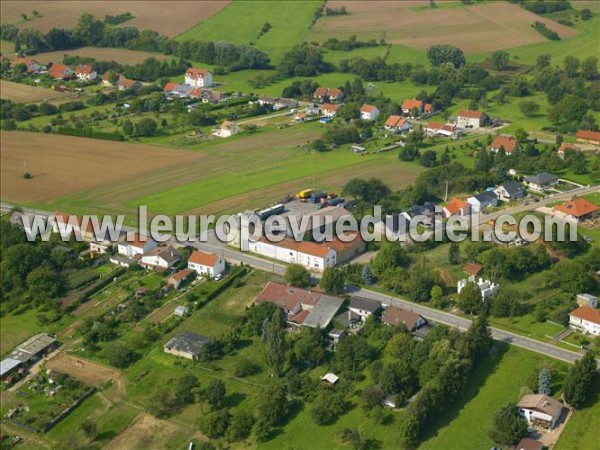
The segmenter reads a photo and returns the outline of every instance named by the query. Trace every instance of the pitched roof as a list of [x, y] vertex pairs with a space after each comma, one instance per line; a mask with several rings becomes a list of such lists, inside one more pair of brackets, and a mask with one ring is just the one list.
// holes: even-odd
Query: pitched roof
[[409, 331], [414, 329], [418, 320], [420, 315], [410, 311], [398, 308], [393, 306], [389, 306], [385, 311], [382, 317], [382, 321], [385, 323], [398, 326], [405, 325]]
[[210, 267], [214, 267], [219, 257], [215, 254], [206, 252], [199, 251], [195, 251], [189, 256], [188, 262]]
[[431, 112], [432, 108], [432, 105], [428, 103], [425, 103], [424, 106], [424, 112], [428, 113]]
[[295, 309], [298, 304], [302, 304], [312, 306], [316, 305], [322, 295], [321, 293], [312, 291], [275, 282], [269, 282], [255, 299], [255, 303], [269, 302], [277, 305], [283, 308], [287, 311], [291, 311]]
[[178, 281], [186, 279], [187, 277], [196, 272], [192, 269], [183, 269], [169, 277], [170, 282], [171, 281]]
[[364, 112], [369, 113], [373, 112], [376, 108], [374, 105], [366, 104], [364, 104], [361, 108], [361, 112]]
[[122, 241], [123, 244], [129, 245], [133, 247], [139, 248], [143, 248], [148, 242], [152, 242], [153, 240], [151, 237], [139, 234], [140, 233], [134, 233], [132, 238], [130, 239], [129, 240], [127, 234]]
[[401, 106], [404, 111], [404, 109], [411, 110], [415, 108], [420, 109], [423, 107], [423, 102], [419, 100], [413, 99], [406, 99], [408, 100], [404, 100]]
[[156, 256], [161, 258], [167, 261], [173, 261], [178, 259], [179, 255], [175, 249], [171, 246], [164, 247], [156, 247], [150, 250], [144, 254], [144, 257], [152, 256]]
[[458, 112], [458, 116], [461, 117], [480, 119], [483, 117], [484, 113], [480, 111], [472, 110], [464, 109], [466, 110], [461, 110]]
[[313, 256], [323, 258], [329, 253], [330, 249], [329, 243], [318, 244], [313, 242], [303, 241], [298, 242], [290, 238], [286, 238], [279, 242], [271, 242], [262, 237], [260, 240], [271, 244], [277, 246], [285, 248]]
[[49, 70], [48, 69], [48, 74], [54, 78], [63, 78], [65, 75], [65, 70], [66, 72], [69, 68], [67, 65], [63, 64], [53, 64]]
[[184, 332], [171, 338], [164, 346], [165, 349], [172, 349], [190, 354], [194, 356], [199, 356], [201, 349], [210, 339], [210, 338], [189, 332]]
[[188, 68], [185, 75], [193, 78], [205, 78], [209, 73], [210, 72], [206, 69], [196, 68]]
[[509, 194], [510, 195], [515, 195], [523, 191], [523, 187], [522, 186], [519, 182], [515, 181], [511, 181], [506, 183], [505, 182], [502, 186]]
[[349, 303], [348, 307], [351, 308], [367, 311], [373, 313], [381, 308], [381, 303], [374, 300], [355, 297], [351, 297]]
[[529, 438], [523, 438], [517, 445], [514, 450], [542, 450], [544, 445], [540, 442], [536, 440]]
[[438, 130], [442, 128], [443, 125], [441, 123], [437, 122], [429, 122], [427, 126], [427, 128], [434, 130]]
[[386, 121], [384, 126], [391, 127], [403, 127], [406, 122], [406, 121], [403, 117], [396, 115], [390, 115]]
[[458, 214], [468, 206], [468, 202], [465, 201], [458, 198], [453, 198], [445, 207], [448, 212], [452, 215], [454, 215]]
[[344, 302], [344, 300], [338, 297], [334, 297], [329, 295], [322, 295], [317, 302], [312, 308], [303, 323], [304, 326], [315, 328], [319, 327], [322, 329], [327, 327]]
[[464, 272], [469, 275], [477, 276], [483, 269], [483, 266], [479, 264], [471, 262], [470, 262], [466, 264], [464, 268]]
[[576, 217], [581, 217], [598, 211], [600, 208], [593, 203], [584, 198], [574, 198], [567, 202], [562, 204], [555, 207], [555, 209], [564, 213], [572, 215]]
[[177, 84], [172, 82], [169, 82], [164, 86], [163, 91], [167, 92], [170, 91], [172, 91], [177, 85]]
[[570, 315], [596, 324], [600, 325], [600, 310], [591, 307], [586, 305], [579, 307], [570, 313]]
[[118, 85], [121, 86], [128, 88], [132, 87], [138, 83], [138, 81], [121, 77], [118, 81]]
[[518, 404], [518, 407], [528, 409], [539, 411], [552, 416], [554, 419], [559, 417], [562, 411], [563, 406], [560, 402], [549, 396], [544, 394], [530, 394], [522, 397]]
[[596, 131], [583, 130], [579, 130], [576, 134], [576, 137], [582, 139], [596, 140], [600, 140], [600, 132]]
[[537, 174], [532, 176], [525, 177], [524, 179], [526, 182], [541, 185], [547, 184], [556, 180], [557, 180], [557, 177], [547, 172], [541, 172]]
[[507, 135], [498, 135], [493, 141], [490, 148], [497, 149], [503, 147], [506, 153], [513, 153], [516, 149], [518, 145], [518, 141], [514, 137]]
[[315, 90], [314, 95], [316, 97], [322, 97], [327, 96], [328, 92], [328, 89], [325, 87], [319, 87]]
[[88, 74], [88, 75], [94, 72], [93, 66], [89, 64], [85, 64], [83, 65], [79, 65], [75, 70], [76, 73], [79, 74]]
[[328, 93], [329, 97], [337, 97], [342, 94], [343, 94], [343, 91], [339, 89], [335, 88], [330, 88], [329, 90], [328, 88]]
[[338, 104], [334, 104], [326, 103], [324, 105], [323, 103], [322, 109], [327, 111], [330, 112], [335, 112], [342, 106]]
[[496, 194], [492, 191], [485, 191], [483, 192], [478, 194], [474, 196], [474, 198], [481, 202], [490, 202], [497, 198]]
[[566, 153], [567, 150], [577, 151], [578, 149], [576, 145], [575, 144], [563, 142], [558, 149], [557, 153], [562, 154]]

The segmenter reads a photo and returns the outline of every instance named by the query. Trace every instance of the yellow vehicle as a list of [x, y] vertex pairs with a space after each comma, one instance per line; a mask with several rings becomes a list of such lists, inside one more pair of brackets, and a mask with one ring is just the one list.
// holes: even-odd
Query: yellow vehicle
[[308, 189], [300, 191], [296, 194], [296, 198], [299, 200], [305, 200], [310, 199], [313, 192], [313, 189]]

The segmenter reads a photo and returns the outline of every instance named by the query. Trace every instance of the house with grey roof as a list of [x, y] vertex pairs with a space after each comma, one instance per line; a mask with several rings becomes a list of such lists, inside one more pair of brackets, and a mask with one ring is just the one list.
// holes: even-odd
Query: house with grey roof
[[184, 332], [171, 338], [163, 347], [164, 352], [173, 355], [193, 360], [197, 360], [201, 353], [202, 348], [210, 339], [210, 338], [189, 332]]
[[498, 202], [498, 198], [493, 191], [486, 191], [481, 193], [474, 196], [468, 198], [467, 201], [471, 206], [472, 212], [477, 213], [489, 206], [497, 206]]
[[317, 303], [312, 308], [304, 320], [302, 325], [313, 328], [319, 327], [323, 329], [327, 327], [343, 304], [343, 299], [327, 295], [322, 295]]
[[355, 297], [352, 297], [349, 302], [348, 306], [348, 310], [360, 316], [361, 320], [362, 321], [366, 320], [369, 316], [377, 312], [381, 307], [381, 303], [374, 300]]
[[0, 362], [0, 379], [4, 380], [18, 368], [28, 368], [36, 362], [43, 356], [56, 347], [57, 343], [56, 339], [46, 333], [40, 333], [27, 340], [16, 348]]
[[524, 178], [524, 182], [527, 187], [533, 190], [539, 191], [543, 191], [557, 184], [558, 184], [559, 180], [556, 176], [547, 172], [541, 172], [535, 175], [529, 176]]
[[525, 190], [519, 182], [515, 181], [511, 181], [498, 186], [494, 191], [494, 192], [499, 200], [504, 201], [513, 201], [517, 199], [521, 198], [525, 196]]

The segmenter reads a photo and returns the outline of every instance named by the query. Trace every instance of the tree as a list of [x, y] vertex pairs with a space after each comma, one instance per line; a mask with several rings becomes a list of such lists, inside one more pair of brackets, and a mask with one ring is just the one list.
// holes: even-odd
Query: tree
[[409, 258], [405, 250], [397, 243], [387, 242], [388, 243], [383, 243], [379, 251], [371, 263], [374, 274], [380, 279], [388, 270], [393, 269], [399, 266], [404, 266], [409, 263]]
[[156, 131], [157, 127], [157, 123], [152, 119], [148, 118], [143, 118], [137, 125], [138, 134], [141, 136], [153, 136]]
[[208, 384], [204, 390], [203, 395], [204, 398], [209, 404], [213, 409], [218, 409], [223, 406], [226, 395], [226, 387], [223, 381], [218, 379], [212, 379]]
[[464, 65], [466, 61], [463, 51], [457, 47], [447, 44], [438, 44], [440, 45], [435, 45], [429, 48], [427, 52], [427, 56], [433, 66], [440, 66], [446, 63], [450, 63], [454, 65], [454, 67], [458, 68]]
[[285, 357], [286, 348], [284, 324], [281, 310], [276, 309], [266, 327], [267, 352], [266, 357], [268, 366], [272, 369], [274, 374], [278, 376], [283, 372], [283, 368], [286, 356]]
[[527, 100], [519, 103], [519, 108], [522, 114], [526, 117], [531, 117], [535, 115], [539, 110], [540, 108], [538, 103], [533, 101]]
[[287, 416], [289, 411], [289, 402], [286, 395], [286, 391], [283, 384], [278, 383], [269, 385], [268, 385], [261, 390], [260, 397], [260, 402], [258, 406], [258, 415], [257, 426], [259, 421], [264, 421], [269, 427], [273, 427], [283, 423]]
[[569, 405], [576, 409], [584, 407], [590, 400], [595, 381], [598, 376], [597, 369], [597, 364], [594, 356], [592, 352], [587, 352], [584, 356], [571, 367], [565, 379], [563, 387], [565, 399]]
[[202, 433], [212, 439], [223, 437], [227, 432], [231, 419], [231, 415], [227, 409], [220, 409], [201, 416], [199, 420], [199, 427]]
[[242, 410], [232, 416], [231, 418], [229, 427], [227, 431], [227, 439], [231, 442], [239, 441], [244, 439], [248, 437], [252, 431], [252, 428], [255, 422], [255, 418], [251, 412], [246, 411]]
[[592, 10], [585, 8], [581, 10], [580, 15], [581, 19], [584, 20], [588, 20], [592, 18], [593, 16]]
[[94, 441], [97, 435], [97, 426], [96, 422], [95, 422], [90, 419], [84, 419], [81, 424], [80, 428], [88, 438], [90, 442]]
[[528, 432], [527, 428], [527, 424], [524, 419], [520, 416], [519, 411], [517, 406], [513, 404], [508, 404], [499, 409], [494, 415], [492, 421], [492, 427], [489, 433], [490, 437], [497, 443], [508, 446], [517, 444], [522, 438], [526, 437]]
[[494, 51], [491, 56], [491, 63], [495, 70], [502, 71], [506, 69], [508, 65], [509, 61], [509, 54], [505, 51], [500, 50], [498, 51]]
[[35, 300], [38, 304], [56, 297], [64, 291], [65, 287], [65, 279], [62, 274], [52, 269], [49, 264], [44, 264], [32, 270], [27, 276], [26, 281], [28, 288], [28, 292], [31, 298]]
[[198, 379], [194, 375], [188, 374], [182, 377], [178, 380], [176, 385], [174, 394], [177, 401], [181, 404], [189, 404], [194, 401], [194, 397], [193, 390], [198, 386]]
[[310, 286], [311, 275], [309, 271], [303, 266], [299, 264], [292, 264], [287, 266], [285, 273], [285, 281], [289, 284], [296, 287], [305, 288]]
[[360, 450], [365, 447], [365, 443], [363, 442], [363, 438], [361, 434], [357, 428], [344, 428], [339, 434], [340, 440], [347, 443], [351, 444], [354, 450]]
[[591, 80], [595, 78], [598, 73], [598, 58], [594, 56], [590, 56], [584, 60], [581, 64], [581, 68], [582, 74], [587, 80]]
[[538, 379], [538, 393], [542, 394], [551, 395], [551, 372], [546, 368], [542, 368], [539, 374]]
[[528, 135], [527, 131], [522, 128], [518, 128], [514, 133], [516, 141], [520, 143], [525, 143], [528, 139], [529, 135]]
[[124, 120], [122, 125], [123, 129], [123, 132], [127, 135], [131, 136], [132, 135], [134, 131], [134, 127], [132, 122], [128, 119]]
[[320, 286], [326, 293], [335, 295], [340, 293], [343, 291], [345, 284], [345, 277], [343, 271], [334, 267], [330, 267], [325, 269], [322, 275], [320, 282]]
[[553, 123], [574, 122], [580, 122], [588, 110], [588, 105], [585, 100], [584, 100], [572, 95], [567, 95], [548, 111], [548, 117]]
[[450, 264], [455, 265], [459, 264], [461, 262], [460, 251], [459, 247], [458, 242], [451, 242], [450, 244], [448, 256], [448, 260]]
[[569, 55], [565, 57], [563, 62], [563, 66], [566, 73], [569, 78], [574, 78], [577, 74], [580, 67], [580, 60], [573, 56]]
[[462, 289], [458, 296], [458, 305], [465, 313], [470, 314], [477, 314], [481, 312], [482, 308], [482, 297], [478, 285], [472, 282], [467, 282], [466, 286]]
[[437, 152], [433, 150], [428, 150], [424, 152], [423, 152], [420, 157], [419, 162], [423, 167], [434, 167], [438, 164], [437, 157]]
[[543, 69], [550, 66], [551, 59], [551, 55], [549, 54], [542, 54], [537, 57], [536, 62], [536, 67], [538, 70]]
[[361, 394], [362, 405], [365, 410], [369, 411], [376, 407], [380, 406], [386, 395], [379, 385], [371, 385], [364, 388]]
[[114, 343], [108, 348], [106, 353], [108, 362], [113, 366], [119, 368], [123, 368], [128, 366], [135, 360], [137, 355], [127, 346], [124, 344], [116, 342]]
[[363, 268], [361, 277], [364, 284], [368, 286], [373, 284], [374, 281], [372, 271], [370, 265], [367, 264], [363, 266]]

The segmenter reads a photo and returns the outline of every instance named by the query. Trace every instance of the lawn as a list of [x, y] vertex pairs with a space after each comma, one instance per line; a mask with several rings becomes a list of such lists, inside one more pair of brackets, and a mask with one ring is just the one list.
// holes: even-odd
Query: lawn
[[598, 447], [598, 431], [600, 428], [600, 379], [597, 379], [595, 393], [592, 398], [593, 404], [586, 408], [574, 412], [566, 427], [554, 448], [556, 450], [574, 450], [572, 449], [590, 450]]
[[[318, 1], [293, 1], [279, 2], [276, 6], [272, 3], [267, 1], [234, 1], [211, 18], [189, 29], [176, 38], [180, 41], [191, 39], [216, 41], [221, 40], [240, 44], [253, 45], [264, 51], [270, 56], [273, 63], [277, 63], [285, 52], [295, 45], [302, 41], [308, 31], [316, 9], [322, 4]], [[269, 31], [261, 36], [261, 30], [266, 22], [273, 26]]]
[[452, 449], [459, 448], [470, 450], [489, 448], [493, 447], [493, 442], [488, 436], [491, 418], [496, 410], [507, 403], [518, 401], [521, 387], [525, 385], [529, 378], [536, 375], [541, 366], [546, 363], [550, 363], [560, 372], [559, 376], [553, 376], [553, 395], [557, 390], [557, 386], [567, 365], [519, 348], [505, 344], [496, 344], [501, 348], [497, 356], [487, 359], [475, 370], [470, 386], [451, 410], [438, 419], [438, 424], [431, 427], [435, 432], [419, 447], [424, 450], [431, 449]]
[[541, 341], [548, 342], [550, 341], [552, 337], [559, 333], [563, 328], [562, 326], [549, 322], [540, 322], [536, 321], [532, 314], [511, 318], [490, 318], [490, 324], [517, 334], [530, 337]]

